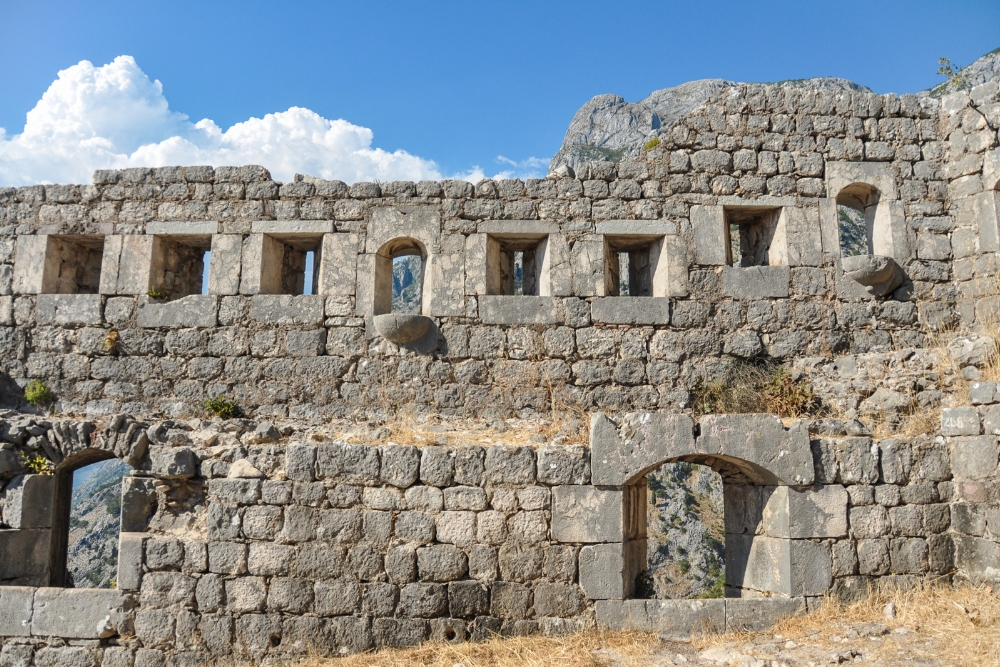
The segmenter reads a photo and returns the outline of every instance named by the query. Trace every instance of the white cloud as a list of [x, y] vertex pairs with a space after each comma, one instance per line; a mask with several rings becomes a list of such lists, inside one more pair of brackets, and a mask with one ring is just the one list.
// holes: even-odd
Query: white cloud
[[[290, 181], [296, 172], [344, 182], [439, 179], [444, 178], [436, 162], [399, 150], [390, 152], [373, 146], [373, 130], [342, 120], [329, 120], [310, 110], [297, 107], [240, 122], [224, 131], [210, 118], [192, 124], [187, 115], [170, 110], [159, 81], [151, 81], [131, 56], [120, 56], [111, 63], [97, 68], [87, 60], [63, 70], [28, 115], [22, 134], [10, 135], [0, 127], [0, 185], [22, 185], [38, 183], [89, 183], [95, 169], [181, 165], [264, 165], [278, 181]], [[530, 178], [544, 176], [548, 160], [534, 157], [518, 162], [499, 155], [495, 162], [502, 166], [494, 178]], [[447, 177], [477, 182], [487, 175], [476, 165], [465, 172]]]
[[310, 110], [297, 107], [241, 122], [224, 131], [208, 118], [192, 124], [186, 115], [170, 110], [159, 81], [150, 81], [131, 56], [120, 56], [108, 65], [96, 67], [86, 60], [62, 71], [27, 116], [23, 132], [12, 136], [0, 127], [0, 186], [50, 182], [89, 183], [94, 169], [136, 166], [261, 164], [268, 168], [276, 179], [289, 182], [295, 172], [345, 181], [441, 179], [436, 163], [400, 150], [392, 152], [373, 147], [373, 131], [342, 120], [328, 120]]

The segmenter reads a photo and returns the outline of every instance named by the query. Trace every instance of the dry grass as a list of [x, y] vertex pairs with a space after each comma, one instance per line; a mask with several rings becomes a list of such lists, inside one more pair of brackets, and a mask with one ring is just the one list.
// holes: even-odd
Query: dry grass
[[647, 663], [646, 658], [657, 648], [655, 637], [646, 633], [628, 632], [617, 633], [590, 631], [563, 637], [552, 638], [539, 636], [502, 638], [497, 637], [484, 642], [455, 644], [432, 642], [410, 649], [382, 651], [326, 660], [314, 659], [298, 663], [295, 667], [453, 667], [460, 664], [466, 667], [590, 667], [611, 662], [601, 660], [599, 654], [595, 656], [592, 652], [611, 648], [628, 665], [638, 667]]
[[[940, 664], [967, 667], [1000, 666], [1000, 597], [989, 587], [934, 585], [929, 582], [905, 591], [896, 589], [874, 592], [857, 603], [843, 604], [828, 599], [819, 610], [808, 615], [785, 619], [767, 633], [710, 636], [695, 642], [698, 648], [713, 646], [734, 646], [746, 652], [756, 644], [787, 640], [833, 654], [850, 646], [863, 646], [866, 664], [880, 658], [884, 660], [900, 659], [902, 653], [907, 660], [938, 660]], [[892, 632], [879, 642], [861, 638], [845, 639], [850, 626], [859, 626], [868, 623], [882, 623], [892, 631], [905, 628], [905, 633]], [[892, 602], [896, 610], [896, 618], [888, 619], [883, 610]]]

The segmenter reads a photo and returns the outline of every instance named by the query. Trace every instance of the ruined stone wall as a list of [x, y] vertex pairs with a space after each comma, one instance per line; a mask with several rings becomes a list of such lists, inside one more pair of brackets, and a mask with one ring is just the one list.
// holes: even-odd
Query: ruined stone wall
[[[872, 437], [872, 421], [893, 427], [913, 409], [937, 415], [962, 380], [977, 381], [990, 360], [982, 338], [944, 358], [929, 334], [952, 326], [989, 327], [996, 310], [998, 90], [990, 83], [943, 99], [746, 85], [721, 90], [636, 161], [585, 164], [538, 180], [354, 184], [303, 178], [279, 185], [261, 167], [185, 167], [98, 172], [92, 185], [0, 189], [0, 388], [4, 402], [25, 410], [20, 389], [36, 378], [52, 389], [57, 409], [103, 422], [9, 418], [0, 451], [3, 509], [0, 549], [1, 578], [0, 631], [9, 663], [155, 665], [213, 655], [264, 658], [408, 644], [421, 639], [564, 631], [586, 626], [658, 628], [737, 627], [803, 608], [829, 590], [851, 597], [880, 581], [903, 583], [938, 576], [993, 581], [1000, 566], [995, 384], [973, 383], [969, 407], [946, 408], [941, 423], [916, 436]], [[725, 481], [728, 599], [696, 602], [632, 600], [644, 545], [643, 474], [668, 460], [711, 464]], [[357, 412], [384, 416], [404, 404], [446, 413], [504, 416], [548, 410], [553, 402], [633, 416], [594, 419], [590, 447], [374, 447], [312, 440], [302, 425]], [[50, 589], [59, 531], [43, 499], [58, 506], [61, 473], [105, 456], [118, 456], [138, 470], [126, 483], [118, 592]], [[740, 359], [783, 360], [840, 417], [783, 424], [773, 415], [686, 417], [692, 389]], [[392, 258], [406, 251], [424, 256], [422, 318], [393, 318], [386, 303]], [[864, 204], [871, 257], [840, 258], [837, 200], [845, 195]], [[204, 399], [224, 393], [256, 419], [290, 419], [287, 433], [240, 421], [195, 424], [153, 421], [202, 415]], [[618, 296], [619, 253], [646, 272], [634, 284], [645, 296]], [[19, 452], [43, 455], [57, 465], [55, 477], [27, 475]], [[514, 252], [524, 253], [529, 295], [510, 294]], [[314, 294], [300, 294], [306, 252], [315, 256]], [[206, 287], [198, 272], [205, 251], [212, 252]]]
[[[787, 427], [769, 415], [717, 415], [693, 422], [689, 416], [646, 413], [613, 420], [597, 413], [592, 423], [591, 444], [531, 447], [366, 445], [327, 441], [315, 430], [244, 421], [138, 423], [122, 416], [104, 424], [9, 415], [2, 423], [6, 454], [44, 449], [55, 462], [55, 475], [16, 475], [2, 493], [5, 528], [1, 533], [0, 635], [7, 664], [155, 665], [212, 660], [276, 661], [310, 654], [334, 655], [377, 647], [408, 646], [429, 638], [450, 641], [535, 633], [558, 634], [594, 626], [656, 630], [681, 639], [706, 629], [763, 628], [777, 617], [814, 607], [828, 591], [850, 598], [881, 582], [904, 586], [921, 577], [961, 575], [982, 582], [982, 559], [994, 558], [1000, 529], [993, 514], [974, 512], [958, 488], [997, 482], [996, 453], [980, 437], [956, 437], [948, 446], [928, 438], [873, 441], [839, 420], [800, 421]], [[645, 566], [645, 474], [665, 462], [681, 460], [710, 464], [723, 474], [726, 502], [727, 599], [636, 600], [635, 579]], [[117, 590], [47, 588], [51, 503], [41, 502], [65, 469], [97, 456], [118, 456], [136, 469], [124, 482]], [[976, 409], [945, 415], [945, 432], [969, 434], [980, 426]]]

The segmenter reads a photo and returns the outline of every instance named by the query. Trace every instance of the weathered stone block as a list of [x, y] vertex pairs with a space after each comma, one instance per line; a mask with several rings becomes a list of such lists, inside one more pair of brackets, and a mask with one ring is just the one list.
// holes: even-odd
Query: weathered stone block
[[0, 636], [8, 637], [15, 636], [29, 636], [32, 630], [31, 625], [34, 594], [36, 589], [28, 587], [12, 586], [0, 587]]
[[538, 449], [536, 453], [537, 461], [537, 472], [536, 476], [539, 482], [550, 485], [569, 484], [586, 484], [590, 482], [590, 453], [587, 447], [571, 445], [562, 446], [545, 446]]
[[980, 418], [978, 410], [974, 407], [959, 407], [955, 408], [943, 408], [941, 414], [941, 430], [943, 436], [974, 436], [980, 434]]
[[483, 324], [499, 324], [503, 325], [524, 324], [559, 324], [563, 318], [560, 311], [558, 299], [546, 296], [502, 295], [482, 295], [478, 297], [479, 315]]
[[535, 462], [534, 451], [529, 447], [508, 447], [500, 445], [490, 446], [486, 451], [485, 468], [487, 480], [495, 484], [532, 484], [535, 479]]
[[789, 294], [790, 276], [790, 268], [786, 266], [768, 266], [738, 267], [724, 266], [722, 274], [723, 295], [742, 300], [750, 300], [766, 298], [787, 298]]
[[806, 612], [805, 598], [747, 598], [743, 599], [733, 598], [726, 600], [726, 632], [761, 632], [769, 629], [779, 622], [783, 618], [802, 614]]
[[621, 486], [669, 459], [694, 452], [693, 422], [688, 416], [657, 413], [632, 414], [623, 416], [617, 424], [601, 413], [592, 416], [590, 437], [591, 453], [592, 483], [596, 485]]
[[758, 484], [783, 484], [800, 486], [811, 484], [816, 476], [807, 428], [800, 422], [786, 429], [778, 416], [759, 414], [704, 415], [699, 422], [701, 431], [696, 444], [699, 453], [725, 457], [739, 467], [750, 480]]
[[971, 479], [981, 479], [990, 477], [996, 472], [998, 461], [997, 436], [982, 436], [955, 438], [951, 444], [951, 466], [955, 476]]
[[839, 485], [819, 485], [804, 488], [777, 487], [769, 497], [763, 509], [763, 525], [765, 533], [770, 536], [795, 539], [812, 538], [828, 538], [843, 537], [847, 535], [847, 513], [848, 495], [846, 489]]
[[559, 542], [580, 543], [623, 542], [624, 537], [624, 491], [620, 489], [604, 489], [591, 486], [580, 486], [567, 485], [554, 487], [553, 492], [552, 539]]
[[670, 321], [670, 300], [666, 297], [605, 297], [594, 300], [591, 304], [593, 322], [615, 324], [648, 325], [667, 325]]
[[162, 302], [151, 301], [147, 298], [140, 297], [137, 318], [137, 325], [142, 328], [160, 328], [215, 327], [217, 323], [218, 299], [217, 295], [190, 295], [172, 301]]
[[98, 325], [102, 323], [101, 312], [102, 297], [98, 294], [39, 294], [36, 300], [36, 320], [38, 324], [73, 325]]
[[55, 477], [51, 475], [18, 475], [10, 480], [0, 497], [2, 501], [2, 517], [5, 524], [14, 529], [37, 528], [47, 528], [51, 526], [52, 518], [52, 503], [55, 491]]
[[35, 594], [31, 624], [31, 633], [40, 636], [57, 636], [66, 638], [93, 639], [109, 637], [124, 631], [130, 622], [129, 611], [134, 604], [128, 596], [117, 590], [39, 588]]
[[255, 294], [251, 299], [250, 317], [255, 321], [267, 324], [282, 326], [293, 326], [318, 325], [322, 324], [324, 318], [325, 296], [319, 295]]

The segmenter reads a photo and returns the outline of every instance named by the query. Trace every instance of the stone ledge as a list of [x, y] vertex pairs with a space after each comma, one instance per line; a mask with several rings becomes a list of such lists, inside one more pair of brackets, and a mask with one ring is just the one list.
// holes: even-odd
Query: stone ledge
[[140, 296], [137, 317], [137, 326], [141, 328], [186, 328], [195, 327], [208, 328], [217, 326], [218, 295], [190, 295], [176, 300], [162, 303], [147, 300]]
[[41, 324], [74, 325], [98, 325], [102, 323], [101, 310], [102, 298], [100, 294], [38, 294], [36, 305], [36, 323]]
[[804, 613], [806, 609], [805, 599], [801, 597], [791, 598], [733, 598], [702, 600], [599, 600], [596, 604], [596, 617], [598, 624], [612, 631], [630, 630], [648, 632], [659, 632], [664, 640], [686, 641], [711, 632], [762, 631], [771, 627], [784, 617]]
[[146, 225], [146, 234], [151, 235], [180, 236], [206, 236], [219, 234], [220, 226], [218, 222], [214, 221], [168, 221], [166, 222], [148, 222]]
[[563, 320], [559, 307], [558, 300], [554, 297], [534, 296], [485, 295], [478, 297], [479, 315], [483, 324], [557, 324]]
[[274, 221], [254, 221], [251, 228], [252, 233], [260, 233], [276, 235], [284, 234], [297, 235], [295, 234], [311, 235], [328, 234], [334, 232], [334, 224], [332, 220], [278, 220]]
[[667, 325], [670, 320], [670, 300], [666, 297], [604, 297], [593, 300], [591, 304], [593, 321], [598, 323], [617, 324], [650, 325]]
[[69, 639], [98, 639], [117, 635], [130, 624], [129, 610], [135, 601], [118, 590], [87, 589], [37, 588], [34, 595], [31, 625], [31, 634], [38, 636], [56, 636]]
[[789, 297], [790, 273], [790, 266], [768, 266], [740, 267], [724, 266], [722, 276], [723, 294], [728, 297], [739, 299], [784, 298]]

